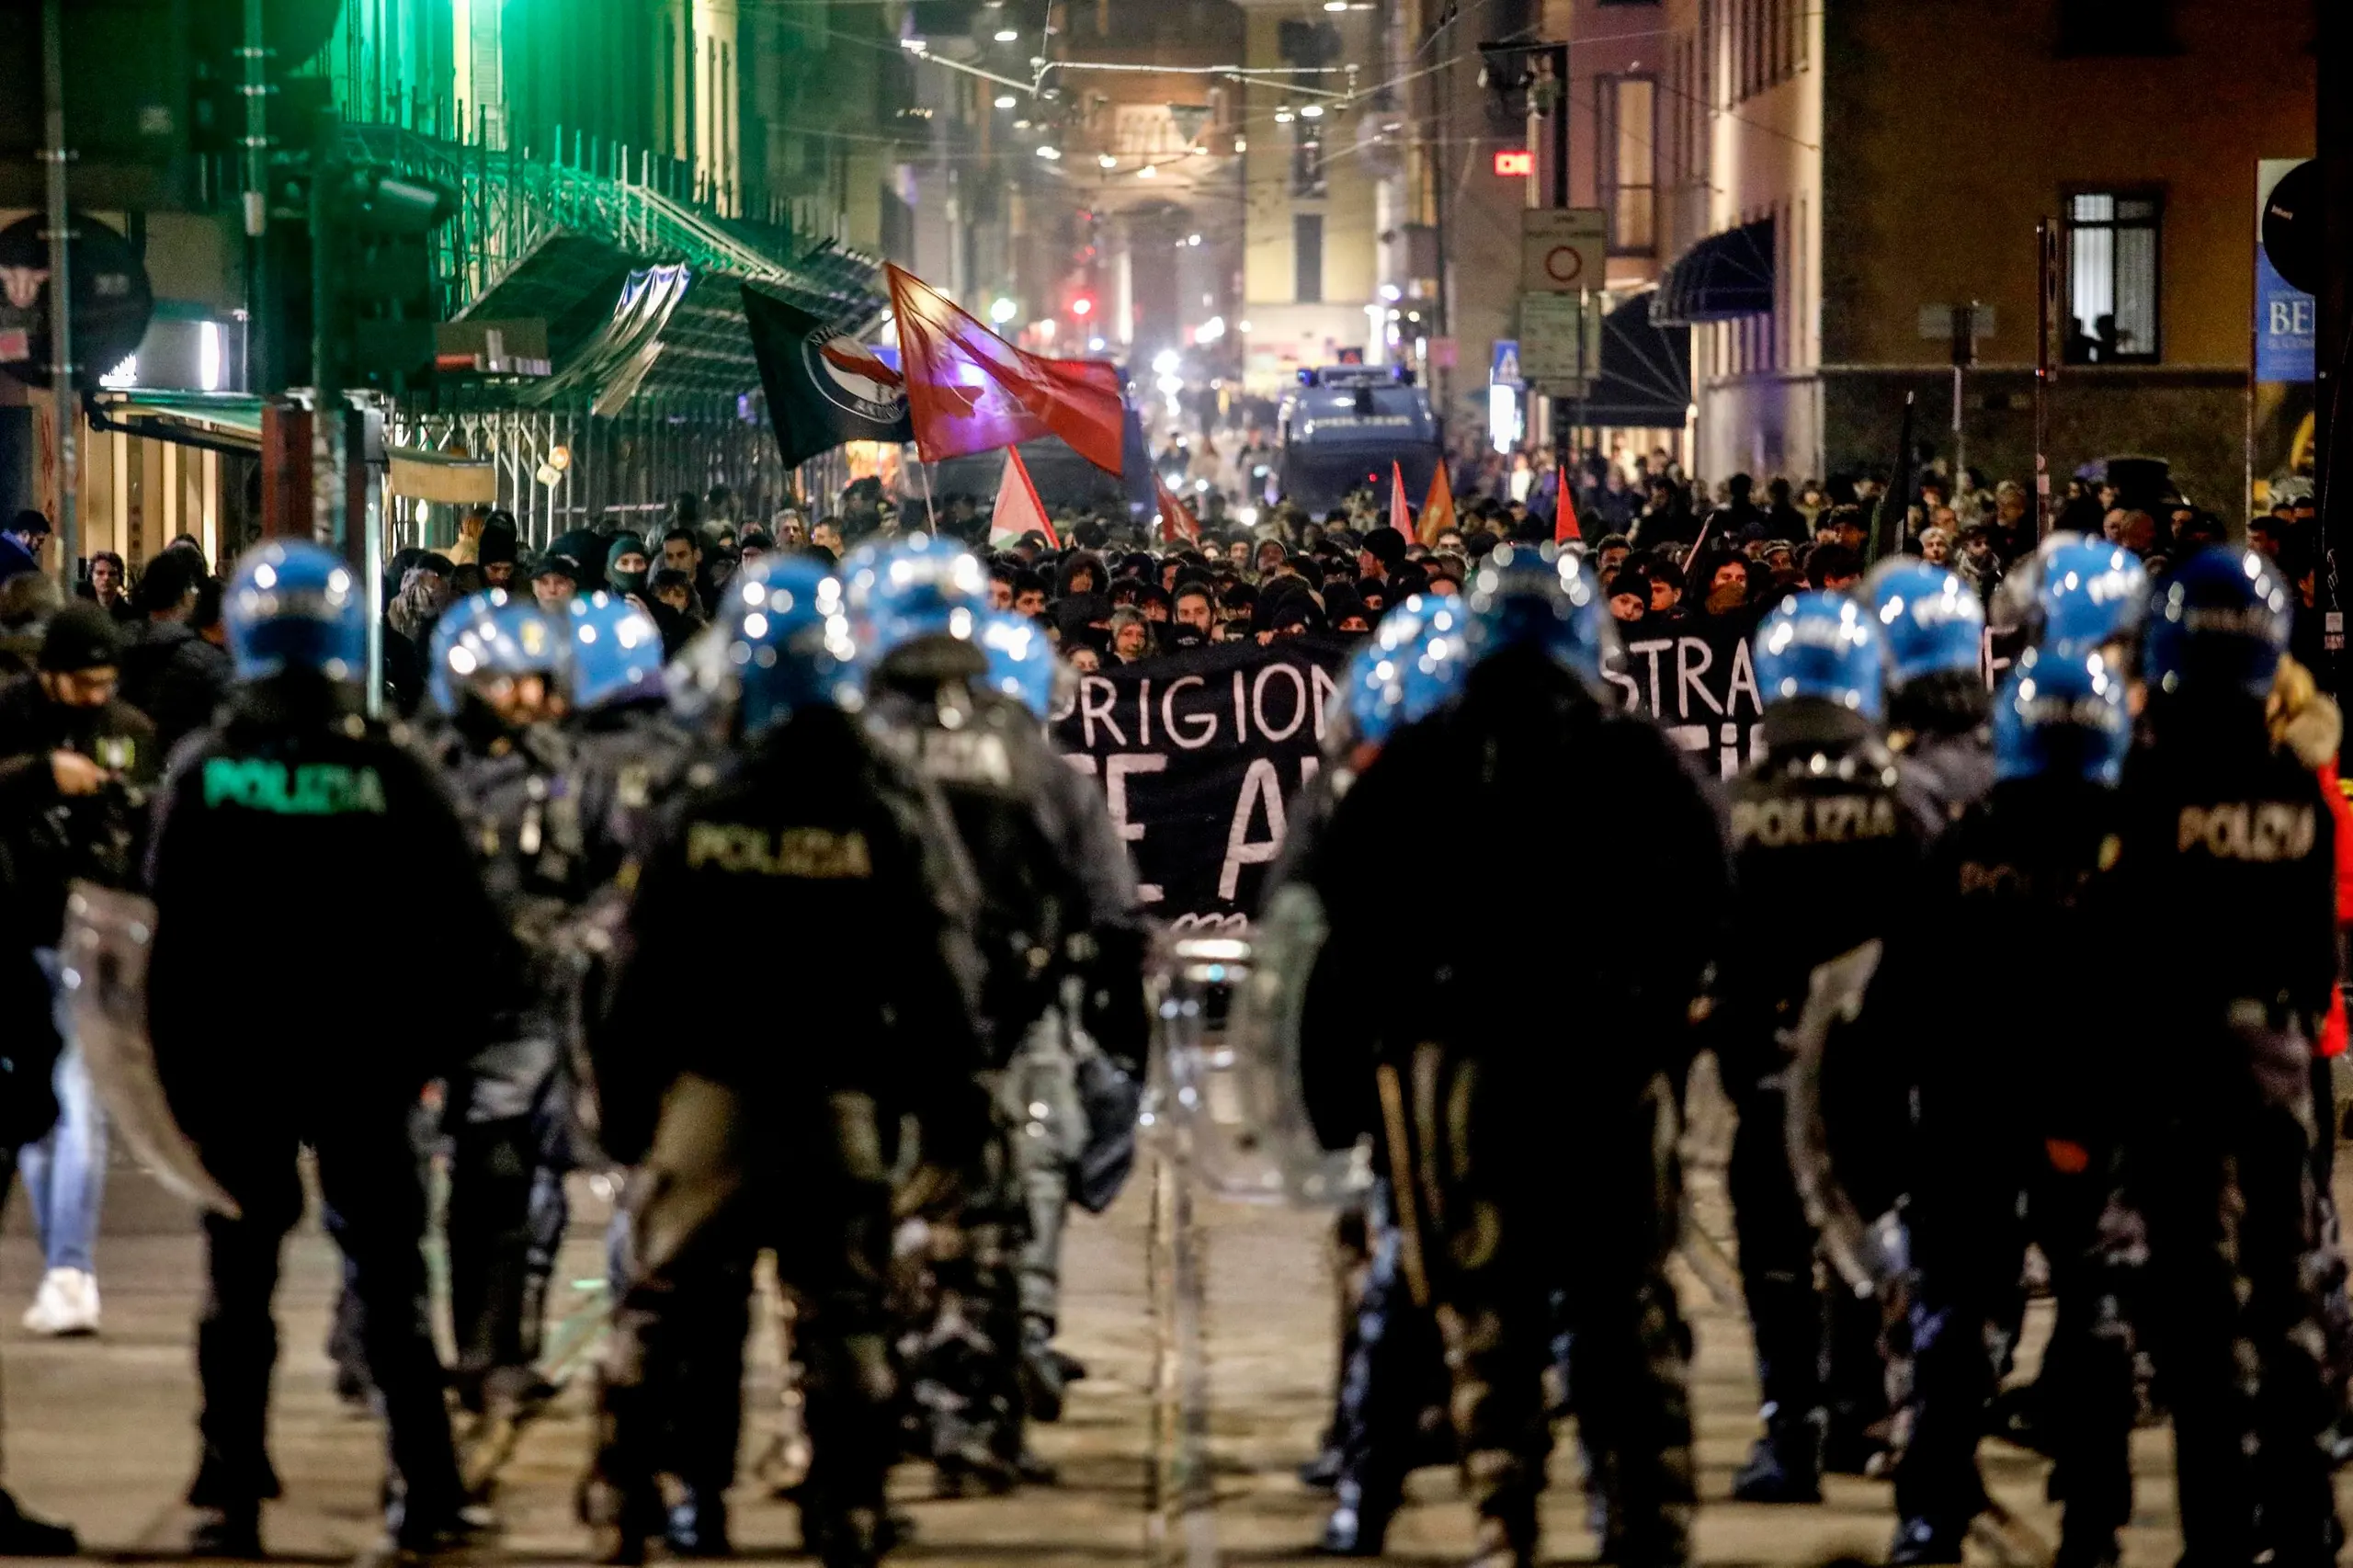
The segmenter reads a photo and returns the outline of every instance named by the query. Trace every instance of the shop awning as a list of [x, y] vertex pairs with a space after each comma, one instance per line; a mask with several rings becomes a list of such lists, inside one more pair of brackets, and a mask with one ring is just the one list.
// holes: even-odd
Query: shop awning
[[1651, 319], [1659, 325], [1687, 325], [1771, 312], [1775, 300], [1775, 222], [1769, 217], [1705, 237], [1684, 253], [1665, 272], [1651, 305]]
[[234, 455], [259, 455], [265, 400], [246, 393], [128, 390], [99, 392], [86, 400], [92, 424], [96, 428], [120, 430], [134, 436]]
[[1589, 395], [1576, 404], [1576, 422], [1596, 426], [1679, 429], [1686, 422], [1691, 399], [1688, 330], [1681, 326], [1660, 326], [1653, 318], [1654, 291], [1644, 290], [1613, 307], [1603, 321], [1598, 376]]

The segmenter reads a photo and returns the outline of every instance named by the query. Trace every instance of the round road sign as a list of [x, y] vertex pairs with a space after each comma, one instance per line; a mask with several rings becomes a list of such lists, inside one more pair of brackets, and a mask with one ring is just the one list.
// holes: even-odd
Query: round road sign
[[1567, 245], [1555, 245], [1547, 252], [1544, 264], [1547, 275], [1553, 282], [1565, 284], [1577, 281], [1583, 267], [1583, 254], [1577, 247]]

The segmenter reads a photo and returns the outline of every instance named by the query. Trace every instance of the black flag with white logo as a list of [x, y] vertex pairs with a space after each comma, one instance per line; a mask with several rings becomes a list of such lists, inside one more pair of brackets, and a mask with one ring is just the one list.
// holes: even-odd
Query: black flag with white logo
[[767, 401], [770, 417], [785, 464], [793, 467], [818, 454], [852, 440], [904, 442], [912, 438], [903, 377], [866, 346], [821, 319], [747, 284], [741, 288], [744, 308]]

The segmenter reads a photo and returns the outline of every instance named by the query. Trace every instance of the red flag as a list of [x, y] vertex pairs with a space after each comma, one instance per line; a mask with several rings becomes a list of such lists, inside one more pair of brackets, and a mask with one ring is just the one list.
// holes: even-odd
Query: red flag
[[1102, 362], [1051, 359], [1015, 348], [937, 290], [895, 266], [886, 266], [915, 437], [920, 455], [926, 462], [983, 451], [1050, 434], [1060, 437], [1089, 461], [1115, 474], [1121, 472], [1124, 403], [1117, 371]]
[[1156, 506], [1161, 527], [1161, 542], [1173, 543], [1181, 540], [1198, 542], [1199, 531], [1196, 520], [1155, 472], [1154, 479]]
[[1419, 527], [1419, 542], [1426, 546], [1435, 546], [1439, 534], [1457, 527], [1454, 505], [1445, 460], [1441, 458], [1435, 468], [1430, 490], [1423, 510]]
[[1582, 535], [1574, 503], [1569, 470], [1563, 468], [1558, 471], [1555, 540], [1556, 544], [1582, 540]]
[[1033, 531], [1042, 534], [1051, 548], [1061, 549], [1060, 541], [1017, 448], [1008, 445], [1005, 449], [1006, 460], [991, 517], [990, 545], [999, 550], [1012, 547], [1024, 535]]
[[1392, 483], [1389, 507], [1390, 526], [1410, 541], [1415, 538], [1410, 506], [1402, 474], [1402, 469], [1397, 460], [1392, 460]]

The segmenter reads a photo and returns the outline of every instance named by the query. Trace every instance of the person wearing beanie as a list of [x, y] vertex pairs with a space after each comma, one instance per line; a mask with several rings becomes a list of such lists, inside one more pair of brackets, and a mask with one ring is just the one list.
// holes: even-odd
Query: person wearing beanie
[[625, 597], [644, 596], [652, 562], [642, 539], [635, 533], [625, 532], [614, 536], [606, 551], [604, 571], [605, 579], [611, 592]]
[[[32, 673], [0, 686], [0, 857], [12, 869], [11, 888], [38, 961], [56, 986], [67, 884], [78, 877], [114, 886], [135, 886], [147, 789], [157, 773], [154, 726], [117, 695], [124, 639], [108, 613], [93, 602], [76, 600], [51, 615]], [[44, 1253], [45, 1271], [24, 1324], [36, 1335], [96, 1333], [100, 1322], [94, 1254], [107, 1165], [107, 1131], [80, 1050], [69, 1036], [54, 1075], [61, 1115], [48, 1136], [19, 1152], [18, 1164]]]

